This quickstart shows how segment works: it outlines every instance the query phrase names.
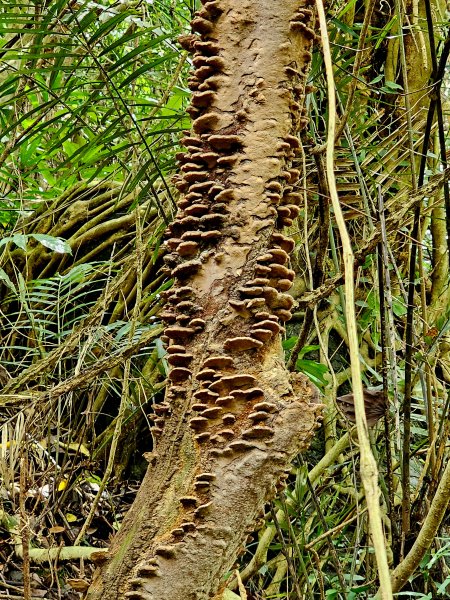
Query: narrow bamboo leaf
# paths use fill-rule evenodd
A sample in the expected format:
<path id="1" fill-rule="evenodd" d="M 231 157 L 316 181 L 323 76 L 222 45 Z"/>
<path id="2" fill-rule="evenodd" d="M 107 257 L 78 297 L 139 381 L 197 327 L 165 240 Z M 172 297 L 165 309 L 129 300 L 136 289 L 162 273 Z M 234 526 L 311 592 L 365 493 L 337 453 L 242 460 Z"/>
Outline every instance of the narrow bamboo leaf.
<path id="1" fill-rule="evenodd" d="M 145 64 L 131 74 L 121 83 L 119 87 L 122 88 L 126 86 L 137 79 L 141 75 L 150 71 L 160 64 L 166 62 L 177 55 L 173 53 L 165 56 L 155 61 Z"/>
<path id="2" fill-rule="evenodd" d="M 88 42 L 90 46 L 94 45 L 98 40 L 109 32 L 113 29 L 123 21 L 129 17 L 129 11 L 124 11 L 115 15 L 104 22 L 90 38 Z"/>
<path id="3" fill-rule="evenodd" d="M 133 60 L 134 59 L 156 45 L 163 41 L 168 36 L 161 36 L 150 41 L 139 44 L 139 46 L 130 51 L 114 63 L 109 70 L 110 73 L 116 70 L 123 65 L 128 63 L 132 64 Z"/>

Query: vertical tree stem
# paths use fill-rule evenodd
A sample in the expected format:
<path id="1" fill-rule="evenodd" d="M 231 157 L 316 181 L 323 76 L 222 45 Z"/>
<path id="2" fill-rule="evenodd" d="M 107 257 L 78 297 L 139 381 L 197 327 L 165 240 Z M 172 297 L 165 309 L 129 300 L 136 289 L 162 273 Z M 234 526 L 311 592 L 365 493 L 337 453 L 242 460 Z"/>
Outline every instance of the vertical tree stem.
<path id="1" fill-rule="evenodd" d="M 387 558 L 379 503 L 378 472 L 376 463 L 371 450 L 364 407 L 363 392 L 360 367 L 353 284 L 354 272 L 354 258 L 349 237 L 339 202 L 334 173 L 334 149 L 336 104 L 333 71 L 324 8 L 322 0 L 317 0 L 317 5 L 327 78 L 329 113 L 326 156 L 327 175 L 331 194 L 331 198 L 342 242 L 345 274 L 346 317 L 351 363 L 351 368 L 357 428 L 361 457 L 361 475 L 367 502 L 371 529 L 379 574 L 382 598 L 386 600 L 393 598 Z"/>

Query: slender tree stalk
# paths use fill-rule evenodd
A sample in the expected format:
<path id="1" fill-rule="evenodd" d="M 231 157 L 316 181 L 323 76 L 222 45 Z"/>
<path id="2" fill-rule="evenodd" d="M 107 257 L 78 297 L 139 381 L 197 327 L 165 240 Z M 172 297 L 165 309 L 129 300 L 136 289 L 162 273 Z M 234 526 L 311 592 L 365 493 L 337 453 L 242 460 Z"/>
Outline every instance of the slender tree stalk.
<path id="1" fill-rule="evenodd" d="M 360 446 L 361 464 L 361 475 L 368 507 L 370 523 L 381 586 L 383 600 L 391 600 L 392 592 L 379 502 L 378 473 L 377 466 L 371 450 L 364 407 L 363 391 L 359 358 L 359 351 L 354 300 L 354 258 L 350 240 L 346 227 L 339 201 L 334 172 L 334 150 L 336 106 L 335 91 L 332 63 L 328 37 L 325 12 L 322 0 L 317 0 L 317 5 L 327 78 L 329 113 L 326 156 L 327 174 L 332 203 L 342 242 L 345 274 L 346 318 L 351 364 L 352 380 L 358 437 Z"/>
<path id="2" fill-rule="evenodd" d="M 435 495 L 433 499 L 428 513 L 417 537 L 410 551 L 392 573 L 392 584 L 393 592 L 400 591 L 419 565 L 422 559 L 433 543 L 434 538 L 445 515 L 450 499 L 450 461 L 448 461 Z"/>

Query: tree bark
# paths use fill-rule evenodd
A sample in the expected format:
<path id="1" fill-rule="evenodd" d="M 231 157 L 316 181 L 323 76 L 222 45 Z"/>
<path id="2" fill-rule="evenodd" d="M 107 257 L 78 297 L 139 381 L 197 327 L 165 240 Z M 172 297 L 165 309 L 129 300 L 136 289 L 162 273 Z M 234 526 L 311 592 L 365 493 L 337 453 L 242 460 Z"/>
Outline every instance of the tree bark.
<path id="1" fill-rule="evenodd" d="M 305 448 L 318 422 L 317 394 L 304 376 L 287 373 L 280 340 L 284 322 L 290 318 L 293 300 L 287 293 L 294 275 L 287 263 L 295 242 L 280 232 L 298 216 L 301 195 L 292 190 L 299 174 L 291 165 L 300 143 L 295 135 L 305 124 L 302 108 L 306 78 L 314 35 L 310 0 L 300 2 L 264 0 L 201 0 L 204 5 L 192 22 L 194 36 L 184 36 L 181 44 L 193 52 L 196 71 L 191 78 L 193 131 L 183 140 L 188 152 L 180 157 L 182 175 L 176 184 L 183 195 L 176 218 L 169 230 L 167 263 L 175 283 L 167 295 L 164 313 L 170 370 L 166 401 L 157 407 L 154 433 L 157 445 L 149 468 L 136 499 L 110 549 L 108 559 L 99 567 L 87 596 L 88 600 L 125 598 L 161 600 L 204 600 L 221 595 L 225 573 L 231 568 L 242 545 L 264 507 L 286 475 L 292 457 Z"/>

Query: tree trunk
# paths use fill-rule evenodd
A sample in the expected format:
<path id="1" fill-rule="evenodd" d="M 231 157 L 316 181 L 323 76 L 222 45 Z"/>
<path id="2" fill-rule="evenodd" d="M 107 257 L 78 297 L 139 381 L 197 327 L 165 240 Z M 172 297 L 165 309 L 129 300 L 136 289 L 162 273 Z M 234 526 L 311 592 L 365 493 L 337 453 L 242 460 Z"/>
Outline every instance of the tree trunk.
<path id="1" fill-rule="evenodd" d="M 247 535 L 284 476 L 293 456 L 306 446 L 316 426 L 318 407 L 315 391 L 302 375 L 290 375 L 284 365 L 280 334 L 291 315 L 292 299 L 287 293 L 294 275 L 287 265 L 294 242 L 279 231 L 297 217 L 301 195 L 292 190 L 299 173 L 291 167 L 299 141 L 295 134 L 305 125 L 302 110 L 306 76 L 313 39 L 313 16 L 308 0 L 293 6 L 292 0 L 221 0 L 206 2 L 191 24 L 197 35 L 183 37 L 182 44 L 194 52 L 195 73 L 191 79 L 193 130 L 183 141 L 189 152 L 180 157 L 183 176 L 176 185 L 184 195 L 167 244 L 172 252 L 166 257 L 175 282 L 166 299 L 165 319 L 170 371 L 166 402 L 156 407 L 156 448 L 147 473 L 135 501 L 111 547 L 107 560 L 98 570 L 87 596 L 89 600 L 127 598 L 161 600 L 204 600 L 221 593 L 225 574 L 232 566 Z"/>

